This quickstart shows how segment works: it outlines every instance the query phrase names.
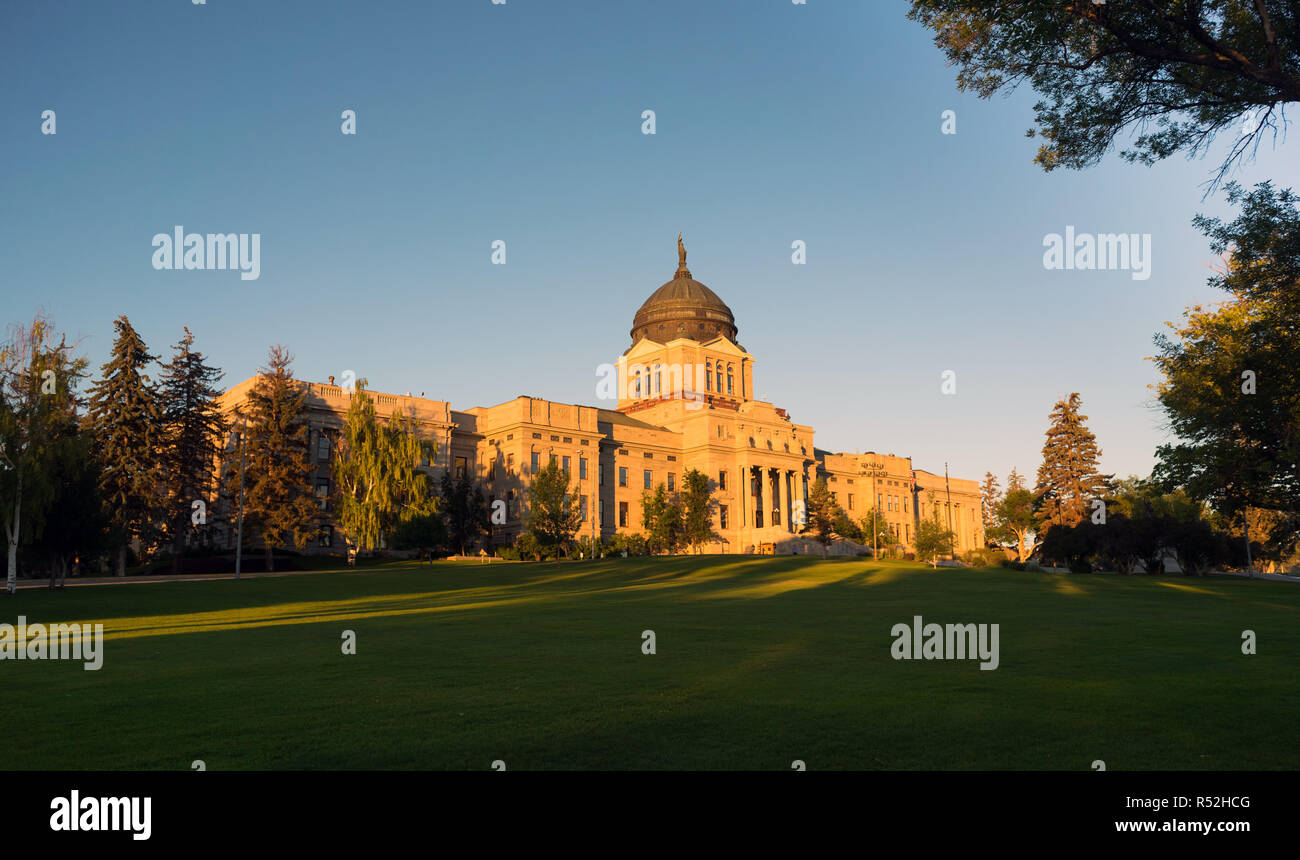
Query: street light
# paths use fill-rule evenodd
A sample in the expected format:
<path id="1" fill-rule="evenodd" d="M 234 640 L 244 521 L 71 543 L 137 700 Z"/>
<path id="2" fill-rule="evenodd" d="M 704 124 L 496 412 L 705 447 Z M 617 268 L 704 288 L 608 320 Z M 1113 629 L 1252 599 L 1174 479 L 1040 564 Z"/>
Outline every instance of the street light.
<path id="1" fill-rule="evenodd" d="M 237 528 L 237 538 L 235 576 L 236 581 L 240 578 L 242 559 L 242 530 L 245 494 L 244 489 L 245 467 L 245 449 L 246 419 L 242 419 L 240 433 L 240 489 Z"/>

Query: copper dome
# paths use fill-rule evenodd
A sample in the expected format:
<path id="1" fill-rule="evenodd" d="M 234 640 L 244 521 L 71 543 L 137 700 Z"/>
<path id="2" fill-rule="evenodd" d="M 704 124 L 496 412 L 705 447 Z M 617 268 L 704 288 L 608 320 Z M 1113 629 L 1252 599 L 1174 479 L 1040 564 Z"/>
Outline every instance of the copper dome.
<path id="1" fill-rule="evenodd" d="M 634 344 L 647 337 L 663 344 L 681 336 L 703 342 L 721 335 L 735 342 L 738 332 L 732 311 L 715 292 L 693 278 L 685 265 L 685 251 L 679 239 L 679 267 L 673 279 L 660 287 L 647 299 L 636 313 L 630 334 Z"/>

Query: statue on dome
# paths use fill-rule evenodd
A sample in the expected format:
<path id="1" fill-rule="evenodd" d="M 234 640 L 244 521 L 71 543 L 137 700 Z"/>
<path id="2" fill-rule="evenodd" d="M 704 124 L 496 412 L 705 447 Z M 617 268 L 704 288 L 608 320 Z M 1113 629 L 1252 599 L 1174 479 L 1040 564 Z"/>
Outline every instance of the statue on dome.
<path id="1" fill-rule="evenodd" d="M 682 234 L 679 232 L 677 241 L 679 258 L 679 268 L 685 268 L 686 262 L 686 251 L 682 239 Z"/>

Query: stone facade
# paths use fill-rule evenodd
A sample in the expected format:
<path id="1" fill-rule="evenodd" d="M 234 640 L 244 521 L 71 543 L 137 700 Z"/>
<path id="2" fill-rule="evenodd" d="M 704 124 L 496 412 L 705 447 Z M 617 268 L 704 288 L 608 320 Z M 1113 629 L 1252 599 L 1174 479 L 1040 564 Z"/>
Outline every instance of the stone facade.
<path id="1" fill-rule="evenodd" d="M 585 517 L 578 536 L 609 536 L 641 532 L 641 494 L 661 483 L 676 491 L 686 470 L 696 469 L 708 476 L 717 507 L 714 526 L 722 539 L 709 550 L 726 553 L 810 551 L 812 543 L 799 535 L 798 515 L 812 482 L 823 476 L 838 502 L 856 522 L 872 515 L 873 500 L 896 537 L 895 549 L 912 549 L 919 516 L 936 516 L 956 533 L 958 553 L 984 545 L 978 482 L 915 469 L 910 458 L 891 455 L 835 453 L 815 448 L 813 427 L 795 423 L 783 409 L 754 397 L 754 358 L 737 342 L 734 316 L 718 296 L 691 277 L 681 248 L 675 279 L 660 287 L 635 315 L 632 343 L 609 378 L 611 409 L 521 397 L 493 406 L 454 411 L 446 401 L 372 392 L 381 418 L 399 410 L 413 417 L 439 450 L 428 471 L 467 471 L 482 483 L 486 497 L 506 500 L 508 523 L 494 527 L 490 542 L 496 546 L 511 543 L 525 527 L 529 476 L 553 458 L 569 470 Z M 328 521 L 329 456 L 347 410 L 349 392 L 332 384 L 308 383 L 308 411 L 317 490 L 322 499 L 322 527 L 315 551 L 340 552 L 343 539 Z M 231 411 L 255 380 L 249 379 L 226 392 L 222 406 Z"/>

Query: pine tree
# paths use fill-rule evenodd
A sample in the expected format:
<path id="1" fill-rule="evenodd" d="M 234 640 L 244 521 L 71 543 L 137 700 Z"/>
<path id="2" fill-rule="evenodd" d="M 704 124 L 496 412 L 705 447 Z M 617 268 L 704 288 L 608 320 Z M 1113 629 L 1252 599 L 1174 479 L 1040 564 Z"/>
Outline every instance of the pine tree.
<path id="1" fill-rule="evenodd" d="M 490 528 L 490 514 L 481 488 L 466 471 L 454 480 L 450 469 L 442 474 L 440 503 L 445 515 L 449 544 L 464 556 L 470 546 L 478 541 Z"/>
<path id="2" fill-rule="evenodd" d="M 155 359 L 124 314 L 113 323 L 117 332 L 109 362 L 102 366 L 100 380 L 90 388 L 89 412 L 90 428 L 102 466 L 100 487 L 119 537 L 116 576 L 125 576 L 128 543 L 136 540 L 143 551 L 148 549 L 156 534 L 163 480 L 160 454 L 164 445 L 164 420 L 158 392 L 144 371 Z"/>
<path id="3" fill-rule="evenodd" d="M 309 458 L 309 430 L 305 416 L 306 387 L 294 378 L 290 366 L 293 358 L 281 345 L 270 348 L 268 362 L 244 400 L 236 409 L 237 422 L 245 434 L 245 485 L 244 522 L 251 533 L 260 534 L 265 551 L 267 570 L 274 570 L 273 549 L 289 546 L 302 547 L 312 535 L 320 515 L 319 503 L 310 484 L 316 468 Z M 238 479 L 238 456 L 227 460 L 226 482 L 229 489 Z M 237 491 L 227 493 L 236 498 Z"/>
<path id="4" fill-rule="evenodd" d="M 991 472 L 987 472 L 981 487 L 981 510 L 982 522 L 986 535 L 996 528 L 996 518 L 995 514 L 997 506 L 1001 498 L 1000 486 L 997 477 Z"/>
<path id="5" fill-rule="evenodd" d="M 178 571 L 187 536 L 194 533 L 196 509 L 192 503 L 202 501 L 204 511 L 215 502 L 213 495 L 217 459 L 227 427 L 218 402 L 220 391 L 217 384 L 225 374 L 206 364 L 203 353 L 193 350 L 193 335 L 186 326 L 182 339 L 175 345 L 172 361 L 163 366 L 160 389 L 164 423 L 163 468 L 166 485 L 165 529 L 172 546 L 174 571 Z M 206 512 L 200 521 L 206 520 Z"/>
<path id="6" fill-rule="evenodd" d="M 985 543 L 989 546 L 1001 546 L 1009 538 L 1000 521 L 999 508 L 1003 497 L 997 477 L 992 472 L 986 472 L 985 479 L 981 486 L 981 511 Z M 1024 489 L 1023 481 L 1013 468 L 1008 480 L 1008 493 Z"/>
<path id="7" fill-rule="evenodd" d="M 1093 499 L 1102 498 L 1108 487 L 1108 478 L 1097 470 L 1100 453 L 1095 436 L 1086 426 L 1087 416 L 1080 413 L 1081 400 L 1078 393 L 1072 393 L 1067 400 L 1058 401 L 1052 411 L 1043 449 L 1043 462 L 1038 470 L 1036 494 L 1042 499 L 1037 516 L 1045 529 L 1056 524 L 1071 526 L 1083 519 Z"/>
<path id="8" fill-rule="evenodd" d="M 41 537 L 47 511 L 57 502 L 64 467 L 75 457 L 76 411 L 80 401 L 74 390 L 78 381 L 84 374 L 86 359 L 72 356 L 72 347 L 62 338 L 55 345 L 52 325 L 39 314 L 30 326 L 15 326 L 8 341 L 0 346 L 0 515 L 3 519 L 7 548 L 6 590 L 12 595 L 16 589 L 18 545 Z"/>
<path id="9" fill-rule="evenodd" d="M 834 524 L 839 507 L 830 491 L 824 478 L 819 477 L 810 488 L 806 500 L 807 524 L 801 533 L 814 532 L 814 536 L 823 546 L 823 554 L 833 539 Z"/>
<path id="10" fill-rule="evenodd" d="M 1028 489 L 1023 477 L 1019 474 L 1013 465 L 1008 477 L 1007 488 L 1008 493 L 1018 490 L 1026 490 Z"/>

